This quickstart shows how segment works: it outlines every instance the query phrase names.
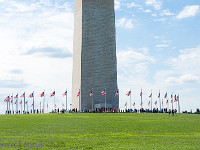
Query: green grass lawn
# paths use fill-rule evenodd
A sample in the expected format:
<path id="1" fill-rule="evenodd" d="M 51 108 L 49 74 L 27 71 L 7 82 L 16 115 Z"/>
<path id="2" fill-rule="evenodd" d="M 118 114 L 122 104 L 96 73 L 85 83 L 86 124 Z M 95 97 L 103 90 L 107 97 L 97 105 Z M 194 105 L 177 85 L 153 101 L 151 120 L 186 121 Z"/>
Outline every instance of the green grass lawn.
<path id="1" fill-rule="evenodd" d="M 61 149 L 63 146 L 63 149 L 173 149 L 200 149 L 200 115 L 190 114 L 178 114 L 174 116 L 170 116 L 167 114 L 124 114 L 105 114 L 46 114 L 24 115 L 0 115 L 0 149 L 3 148 L 1 145 L 17 144 L 16 147 L 20 146 L 24 147 L 28 146 L 29 150 L 29 144 L 40 144 L 40 149 L 43 145 L 43 150 L 45 145 L 45 144 L 52 148 Z"/>

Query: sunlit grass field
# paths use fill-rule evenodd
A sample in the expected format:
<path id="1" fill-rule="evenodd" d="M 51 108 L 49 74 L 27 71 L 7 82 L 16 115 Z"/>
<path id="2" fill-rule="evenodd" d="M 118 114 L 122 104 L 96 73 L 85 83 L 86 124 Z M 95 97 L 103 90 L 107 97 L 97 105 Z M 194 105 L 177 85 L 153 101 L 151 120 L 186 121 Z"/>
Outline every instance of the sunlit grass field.
<path id="1" fill-rule="evenodd" d="M 190 114 L 178 114 L 174 116 L 166 114 L 136 114 L 124 113 L 91 114 L 81 113 L 83 114 L 76 113 L 78 114 L 57 114 L 13 115 L 0 115 L 0 149 L 9 149 L 8 145 L 16 145 L 9 148 L 13 149 L 24 148 L 28 149 L 32 148 L 47 149 L 47 146 L 56 149 L 130 149 L 200 149 L 200 115 Z"/>

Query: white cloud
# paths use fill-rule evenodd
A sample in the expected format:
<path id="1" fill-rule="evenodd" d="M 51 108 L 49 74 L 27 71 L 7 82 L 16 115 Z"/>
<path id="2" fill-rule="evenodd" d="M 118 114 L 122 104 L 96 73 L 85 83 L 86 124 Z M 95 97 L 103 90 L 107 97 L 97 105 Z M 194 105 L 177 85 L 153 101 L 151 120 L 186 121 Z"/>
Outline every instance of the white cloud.
<path id="1" fill-rule="evenodd" d="M 116 24 L 118 27 L 122 27 L 126 28 L 131 29 L 134 27 L 132 19 L 131 19 L 122 18 L 118 20 Z"/>
<path id="2" fill-rule="evenodd" d="M 176 17 L 177 19 L 181 19 L 185 18 L 192 17 L 196 16 L 199 12 L 200 10 L 200 6 L 198 5 L 193 5 L 189 6 L 186 6 Z"/>
<path id="3" fill-rule="evenodd" d="M 136 4 L 133 2 L 126 5 L 128 6 L 126 7 L 130 8 L 135 7 L 139 7 L 141 5 Z"/>
<path id="4" fill-rule="evenodd" d="M 162 6 L 162 2 L 159 0 L 146 0 L 145 4 L 148 6 L 153 6 L 156 10 L 160 10 Z"/>
<path id="5" fill-rule="evenodd" d="M 160 14 L 160 16 L 165 16 L 166 15 L 167 16 L 171 16 L 175 14 L 169 11 L 171 10 L 163 10 Z"/>
<path id="6" fill-rule="evenodd" d="M 177 77 L 170 77 L 166 79 L 166 83 L 173 84 L 179 84 L 188 83 L 192 83 L 199 82 L 200 81 L 200 77 L 192 74 L 187 74 Z"/>
<path id="7" fill-rule="evenodd" d="M 170 46 L 167 44 L 160 44 L 155 46 L 158 48 L 165 48 Z"/>
<path id="8" fill-rule="evenodd" d="M 149 13 L 153 12 L 150 10 L 145 10 L 144 12 Z"/>
<path id="9" fill-rule="evenodd" d="M 120 4 L 121 6 L 120 1 L 116 0 L 115 0 L 115 10 L 119 10 L 120 8 Z"/>
<path id="10" fill-rule="evenodd" d="M 154 19 L 155 22 L 163 22 L 167 21 L 167 18 L 161 18 L 157 19 Z"/>

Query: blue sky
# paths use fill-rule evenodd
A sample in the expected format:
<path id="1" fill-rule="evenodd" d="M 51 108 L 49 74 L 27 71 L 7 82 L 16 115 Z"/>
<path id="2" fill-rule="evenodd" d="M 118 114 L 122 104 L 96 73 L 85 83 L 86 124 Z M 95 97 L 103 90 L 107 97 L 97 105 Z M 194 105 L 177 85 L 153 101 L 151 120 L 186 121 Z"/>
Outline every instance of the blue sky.
<path id="1" fill-rule="evenodd" d="M 159 90 L 161 90 L 161 97 L 165 103 L 164 94 L 168 91 L 168 98 L 172 93 L 180 95 L 180 101 L 182 110 L 196 109 L 199 105 L 200 73 L 199 69 L 200 65 L 200 6 L 198 1 L 192 0 L 115 0 L 116 22 L 117 52 L 118 59 L 118 83 L 120 91 L 120 108 L 123 109 L 126 102 L 130 102 L 126 94 L 131 88 L 132 92 L 132 103 L 136 103 L 137 108 L 140 104 L 140 90 L 143 89 L 144 108 L 148 108 L 149 95 L 153 89 L 153 102 L 157 101 Z M 0 0 L 0 83 L 0 113 L 4 113 L 6 104 L 3 101 L 7 95 L 19 93 L 20 96 L 25 90 L 28 96 L 34 90 L 36 94 L 36 106 L 38 107 L 41 99 L 39 95 L 44 89 L 46 92 L 46 99 L 49 103 L 49 110 L 53 105 L 53 99 L 48 96 L 56 88 L 56 103 L 61 108 L 64 101 L 62 95 L 67 87 L 69 93 L 68 95 L 69 105 L 71 102 L 73 39 L 74 0 L 31 0 L 27 1 L 17 0 Z M 32 103 L 31 100 L 27 97 L 29 101 L 29 109 Z"/>

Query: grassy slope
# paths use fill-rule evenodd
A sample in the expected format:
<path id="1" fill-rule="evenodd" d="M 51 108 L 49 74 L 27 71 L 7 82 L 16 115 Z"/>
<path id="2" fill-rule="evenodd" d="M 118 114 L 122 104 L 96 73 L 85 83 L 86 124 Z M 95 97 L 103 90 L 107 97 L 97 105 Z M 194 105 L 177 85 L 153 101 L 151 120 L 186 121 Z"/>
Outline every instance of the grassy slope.
<path id="1" fill-rule="evenodd" d="M 35 115 L 12 115 L 8 116 L 4 115 L 0 115 L 0 144 L 18 143 L 19 141 L 23 144 L 42 143 L 64 145 L 70 149 L 199 149 L 200 145 L 200 115 L 186 114 L 179 114 L 176 116 L 170 116 L 167 114 L 58 114 L 37 114 Z"/>

